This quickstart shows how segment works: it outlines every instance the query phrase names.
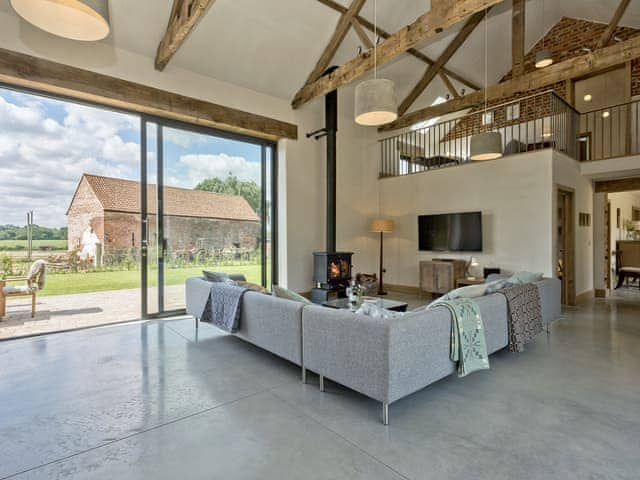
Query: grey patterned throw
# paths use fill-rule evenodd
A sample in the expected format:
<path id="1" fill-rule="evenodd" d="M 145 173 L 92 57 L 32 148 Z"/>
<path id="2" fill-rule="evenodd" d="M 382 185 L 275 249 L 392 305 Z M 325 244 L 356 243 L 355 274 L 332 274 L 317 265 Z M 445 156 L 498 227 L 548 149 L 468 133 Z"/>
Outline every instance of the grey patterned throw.
<path id="1" fill-rule="evenodd" d="M 508 309 L 509 351 L 514 352 L 523 352 L 526 344 L 530 342 L 533 338 L 543 331 L 541 301 L 539 291 L 536 285 L 528 283 L 497 291 L 506 297 Z"/>
<path id="2" fill-rule="evenodd" d="M 489 369 L 489 363 L 484 328 L 479 309 L 475 302 L 467 298 L 458 298 L 460 299 L 437 301 L 431 304 L 428 308 L 443 307 L 449 310 L 452 318 L 450 352 L 450 359 L 458 364 L 457 373 L 460 378 L 478 370 Z"/>
<path id="3" fill-rule="evenodd" d="M 200 321 L 211 323 L 224 330 L 231 333 L 235 333 L 239 328 L 242 297 L 249 289 L 222 282 L 211 283 L 211 288 L 210 295 Z"/>

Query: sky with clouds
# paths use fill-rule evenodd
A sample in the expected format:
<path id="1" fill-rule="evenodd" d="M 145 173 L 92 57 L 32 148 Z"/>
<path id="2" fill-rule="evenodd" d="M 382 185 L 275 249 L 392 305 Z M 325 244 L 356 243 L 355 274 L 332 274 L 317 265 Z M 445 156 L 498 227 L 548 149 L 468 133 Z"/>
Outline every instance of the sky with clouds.
<path id="1" fill-rule="evenodd" d="M 82 173 L 88 173 L 135 180 L 140 179 L 140 118 L 135 116 L 0 88 L 0 224 L 24 225 L 27 211 L 34 210 L 35 224 L 58 227 L 67 225 L 65 214 Z M 224 178 L 231 173 L 242 180 L 260 181 L 260 146 L 171 128 L 163 128 L 163 145 L 166 185 L 193 189 L 202 179 L 216 176 Z M 150 178 L 154 179 L 156 142 L 155 126 L 149 125 L 148 145 Z"/>

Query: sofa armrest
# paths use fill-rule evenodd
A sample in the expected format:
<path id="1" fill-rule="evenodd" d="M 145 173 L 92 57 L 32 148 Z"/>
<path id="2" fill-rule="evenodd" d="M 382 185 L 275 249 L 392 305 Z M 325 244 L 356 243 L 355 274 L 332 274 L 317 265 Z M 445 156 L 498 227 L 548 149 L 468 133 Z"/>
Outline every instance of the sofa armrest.
<path id="1" fill-rule="evenodd" d="M 199 319 L 203 312 L 211 292 L 211 282 L 199 277 L 193 277 L 187 279 L 185 283 L 186 313 L 192 315 Z"/>
<path id="2" fill-rule="evenodd" d="M 544 326 L 549 326 L 554 321 L 560 318 L 561 314 L 561 281 L 556 278 L 546 278 L 536 283 L 540 294 L 543 322 Z"/>
<path id="3" fill-rule="evenodd" d="M 316 306 L 308 306 L 303 309 L 302 317 L 303 331 L 303 355 L 304 367 L 318 374 L 325 376 L 358 392 L 382 402 L 388 402 L 389 368 L 389 322 L 354 313 L 349 311 Z"/>

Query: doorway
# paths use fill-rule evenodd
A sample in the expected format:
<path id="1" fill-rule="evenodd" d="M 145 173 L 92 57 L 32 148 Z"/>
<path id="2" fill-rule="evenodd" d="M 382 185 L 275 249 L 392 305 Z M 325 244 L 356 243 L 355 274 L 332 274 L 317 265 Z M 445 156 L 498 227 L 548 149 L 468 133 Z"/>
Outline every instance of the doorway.
<path id="1" fill-rule="evenodd" d="M 275 252 L 277 211 L 276 178 L 276 146 L 271 142 L 150 117 L 142 117 L 142 135 L 141 190 L 140 194 L 142 317 L 167 316 L 183 313 L 186 306 L 184 283 L 187 278 L 202 275 L 203 270 L 241 274 L 251 283 L 268 287 L 277 280 Z"/>
<path id="2" fill-rule="evenodd" d="M 558 236 L 556 258 L 557 256 L 557 275 L 561 282 L 562 288 L 561 295 L 562 303 L 566 305 L 575 305 L 576 301 L 575 296 L 575 245 L 574 222 L 574 192 L 569 189 L 559 187 L 557 193 L 557 222 Z"/>

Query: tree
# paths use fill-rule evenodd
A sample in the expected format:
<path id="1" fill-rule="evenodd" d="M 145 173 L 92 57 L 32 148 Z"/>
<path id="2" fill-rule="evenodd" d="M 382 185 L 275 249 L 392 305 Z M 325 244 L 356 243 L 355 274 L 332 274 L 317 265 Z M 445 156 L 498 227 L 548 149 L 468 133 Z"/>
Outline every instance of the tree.
<path id="1" fill-rule="evenodd" d="M 238 180 L 236 176 L 229 175 L 225 180 L 215 177 L 209 178 L 201 181 L 194 189 L 205 191 L 230 195 L 238 195 L 244 197 L 252 208 L 260 216 L 261 207 L 261 190 L 257 183 L 253 181 L 244 181 Z"/>

